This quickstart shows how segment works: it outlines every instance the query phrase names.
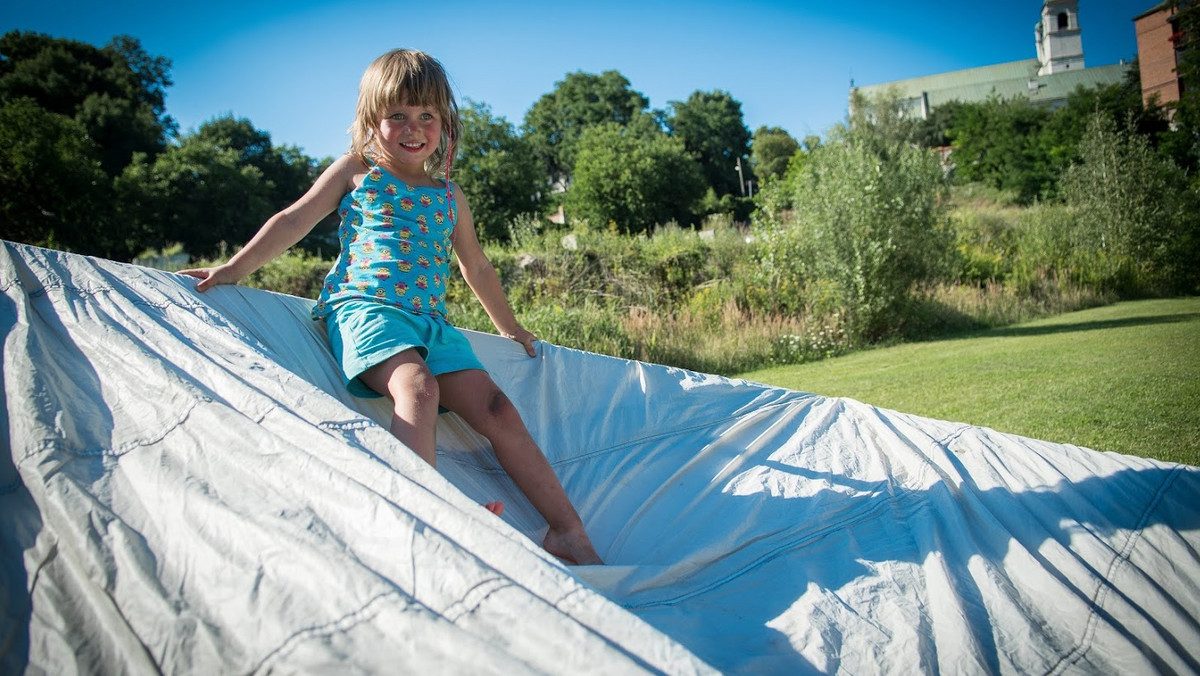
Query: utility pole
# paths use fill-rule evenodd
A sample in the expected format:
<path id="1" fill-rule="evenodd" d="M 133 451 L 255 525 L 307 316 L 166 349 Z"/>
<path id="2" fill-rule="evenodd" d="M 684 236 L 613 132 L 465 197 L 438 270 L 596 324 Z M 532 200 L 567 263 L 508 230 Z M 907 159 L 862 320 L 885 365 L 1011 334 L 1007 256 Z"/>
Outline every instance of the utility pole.
<path id="1" fill-rule="evenodd" d="M 739 183 L 741 196 L 744 197 L 746 196 L 746 190 L 741 162 L 739 156 L 736 162 L 736 168 L 739 178 Z"/>

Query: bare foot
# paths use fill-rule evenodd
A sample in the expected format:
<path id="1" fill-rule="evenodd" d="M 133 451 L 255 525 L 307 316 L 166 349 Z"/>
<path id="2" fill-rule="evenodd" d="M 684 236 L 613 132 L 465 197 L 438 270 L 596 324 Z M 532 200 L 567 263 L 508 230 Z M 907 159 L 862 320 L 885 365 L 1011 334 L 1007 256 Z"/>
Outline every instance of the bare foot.
<path id="1" fill-rule="evenodd" d="M 501 501 L 494 501 L 482 505 L 490 512 L 497 516 L 501 516 L 504 510 L 504 503 Z"/>
<path id="2" fill-rule="evenodd" d="M 581 529 L 577 531 L 561 532 L 550 529 L 543 541 L 543 548 L 548 552 L 569 565 L 603 565 L 603 561 L 596 552 L 586 533 Z"/>

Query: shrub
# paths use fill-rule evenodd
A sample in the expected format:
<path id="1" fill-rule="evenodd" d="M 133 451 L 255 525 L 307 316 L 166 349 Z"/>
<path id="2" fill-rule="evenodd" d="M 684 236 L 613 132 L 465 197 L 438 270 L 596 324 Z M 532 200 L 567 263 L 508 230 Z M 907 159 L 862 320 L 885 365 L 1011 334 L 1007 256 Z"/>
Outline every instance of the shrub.
<path id="1" fill-rule="evenodd" d="M 1103 265 L 1114 266 L 1130 276 L 1136 289 L 1121 289 L 1126 293 L 1142 290 L 1157 293 L 1191 292 L 1196 290 L 1196 262 L 1200 254 L 1197 219 L 1188 207 L 1189 190 L 1184 174 L 1173 162 L 1155 153 L 1144 136 L 1118 129 L 1108 117 L 1096 114 L 1080 142 L 1080 162 L 1069 167 L 1062 181 L 1062 190 L 1069 204 L 1078 211 L 1081 234 L 1078 243 L 1081 253 Z"/>
<path id="2" fill-rule="evenodd" d="M 679 140 L 662 134 L 642 138 L 613 123 L 588 128 L 581 136 L 572 184 L 567 196 L 568 216 L 589 222 L 592 229 L 615 229 L 623 233 L 647 233 L 654 225 L 675 221 L 689 224 L 693 222 L 696 204 L 706 188 L 699 164 L 688 155 Z"/>
<path id="3" fill-rule="evenodd" d="M 874 135 L 869 126 L 861 130 L 845 130 L 840 139 L 814 150 L 790 183 L 792 211 L 784 219 L 760 221 L 762 274 L 780 302 L 780 310 L 795 311 L 808 304 L 805 293 L 830 283 L 835 287 L 847 336 L 854 342 L 871 342 L 896 333 L 903 324 L 905 310 L 918 283 L 943 278 L 952 260 L 952 234 L 946 217 L 945 178 L 937 155 L 911 145 Z"/>
<path id="4" fill-rule="evenodd" d="M 964 283 L 982 285 L 992 280 L 1005 280 L 1012 273 L 1017 243 L 1017 229 L 1016 225 L 1018 210 L 979 205 L 969 208 L 956 208 L 951 216 L 955 236 L 958 265 L 957 278 Z"/>

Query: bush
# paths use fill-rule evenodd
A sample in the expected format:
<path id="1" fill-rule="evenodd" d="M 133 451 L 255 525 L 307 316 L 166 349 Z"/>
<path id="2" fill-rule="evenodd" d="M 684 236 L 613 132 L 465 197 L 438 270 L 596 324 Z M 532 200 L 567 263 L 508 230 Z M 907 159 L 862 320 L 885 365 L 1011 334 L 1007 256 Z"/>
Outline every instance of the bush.
<path id="1" fill-rule="evenodd" d="M 333 264 L 333 260 L 320 258 L 295 247 L 272 260 L 240 282 L 241 284 L 253 288 L 258 288 L 315 300 L 319 296 L 324 279 Z M 216 259 L 203 259 L 193 262 L 190 267 L 210 267 L 228 259 L 223 247 Z"/>
<path id="2" fill-rule="evenodd" d="M 970 208 L 956 208 L 951 217 L 955 236 L 958 265 L 957 279 L 966 284 L 982 285 L 993 280 L 1005 280 L 1012 273 L 1017 243 L 1017 232 L 1016 223 L 1018 210 L 981 206 Z"/>
<path id="3" fill-rule="evenodd" d="M 679 140 L 661 133 L 645 139 L 612 123 L 588 128 L 581 136 L 572 184 L 567 196 L 567 211 L 570 218 L 585 221 L 595 230 L 613 229 L 626 234 L 647 233 L 656 225 L 671 222 L 693 223 L 695 208 L 704 191 L 704 178 L 698 163 L 689 156 Z"/>
<path id="4" fill-rule="evenodd" d="M 1097 114 L 1091 122 L 1080 145 L 1080 162 L 1069 167 L 1062 181 L 1062 190 L 1069 204 L 1077 210 L 1081 230 L 1077 250 L 1100 265 L 1120 270 L 1134 288 L 1120 290 L 1126 293 L 1144 292 L 1168 294 L 1197 291 L 1196 261 L 1200 258 L 1197 220 L 1189 202 L 1190 190 L 1183 172 L 1170 160 L 1156 154 L 1145 137 L 1120 129 L 1107 117 Z"/>
<path id="5" fill-rule="evenodd" d="M 945 180 L 938 156 L 925 150 L 876 135 L 870 127 L 844 131 L 840 139 L 812 151 L 800 171 L 781 185 L 791 192 L 792 211 L 783 218 L 760 220 L 759 234 L 763 237 L 761 275 L 779 300 L 781 310 L 793 312 L 813 304 L 808 295 L 831 284 L 849 341 L 866 344 L 897 333 L 903 325 L 906 309 L 918 284 L 944 278 L 953 260 L 952 234 L 946 215 Z"/>

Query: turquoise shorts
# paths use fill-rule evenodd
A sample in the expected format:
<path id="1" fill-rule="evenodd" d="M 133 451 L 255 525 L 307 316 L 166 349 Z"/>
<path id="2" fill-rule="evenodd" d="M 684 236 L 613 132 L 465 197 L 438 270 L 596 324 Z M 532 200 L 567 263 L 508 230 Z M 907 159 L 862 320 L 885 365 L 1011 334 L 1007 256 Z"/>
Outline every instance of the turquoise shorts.
<path id="1" fill-rule="evenodd" d="M 351 394 L 361 397 L 378 397 L 383 395 L 366 386 L 359 377 L 365 371 L 408 349 L 416 349 L 434 376 L 469 369 L 485 370 L 465 336 L 441 317 L 417 314 L 386 304 L 372 301 L 348 300 L 337 303 L 325 318 L 327 334 L 335 357 L 340 363 L 345 382 Z"/>

